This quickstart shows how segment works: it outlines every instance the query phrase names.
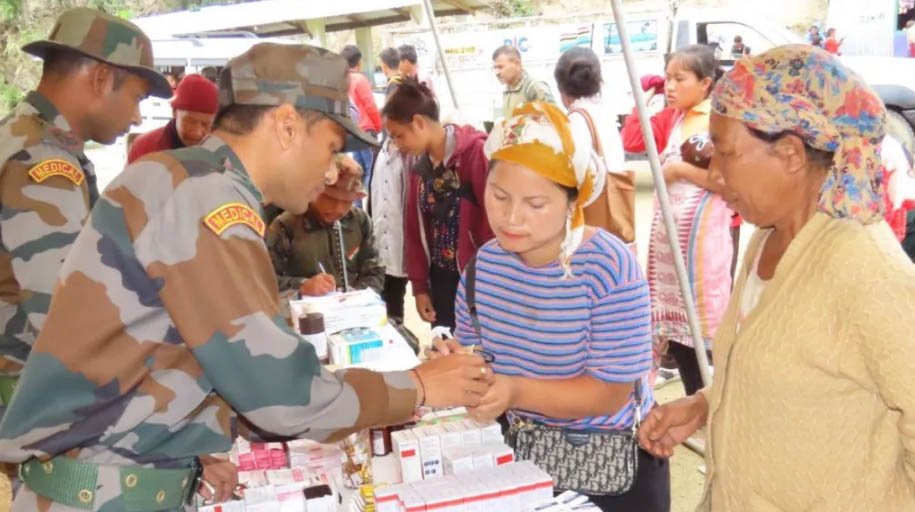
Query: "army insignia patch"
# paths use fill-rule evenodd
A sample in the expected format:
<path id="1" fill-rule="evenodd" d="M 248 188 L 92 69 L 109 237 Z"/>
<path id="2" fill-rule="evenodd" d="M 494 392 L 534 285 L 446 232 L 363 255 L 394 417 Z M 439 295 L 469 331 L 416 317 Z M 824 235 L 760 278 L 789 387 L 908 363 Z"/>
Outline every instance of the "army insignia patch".
<path id="1" fill-rule="evenodd" d="M 254 230 L 259 236 L 263 237 L 265 230 L 265 223 L 256 212 L 246 205 L 241 203 L 229 203 L 223 205 L 209 213 L 203 220 L 204 224 L 215 233 L 219 235 L 232 226 L 238 224 L 243 224 Z"/>
<path id="2" fill-rule="evenodd" d="M 78 186 L 82 184 L 84 177 L 83 171 L 69 162 L 59 159 L 53 159 L 41 162 L 30 169 L 27 173 L 33 181 L 40 183 L 53 176 L 63 176 Z"/>

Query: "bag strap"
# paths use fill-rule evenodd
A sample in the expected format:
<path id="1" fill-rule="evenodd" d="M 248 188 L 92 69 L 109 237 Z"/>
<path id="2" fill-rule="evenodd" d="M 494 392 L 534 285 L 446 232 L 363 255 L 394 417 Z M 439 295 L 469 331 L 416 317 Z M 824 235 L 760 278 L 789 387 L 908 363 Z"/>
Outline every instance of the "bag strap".
<path id="1" fill-rule="evenodd" d="M 603 159 L 604 155 L 601 142 L 598 136 L 595 124 L 589 113 L 584 108 L 576 108 L 569 111 L 569 114 L 577 113 L 583 116 L 588 126 L 591 135 L 593 148 L 598 155 Z"/>
<path id="2" fill-rule="evenodd" d="M 643 399 L 642 394 L 642 378 L 640 377 L 634 382 L 634 405 L 633 434 L 636 435 L 641 423 L 641 419 Z"/>
<path id="3" fill-rule="evenodd" d="M 477 311 L 475 297 L 476 265 L 477 257 L 475 254 L 467 264 L 465 271 L 465 300 L 468 307 L 472 324 L 475 332 L 482 339 L 481 328 Z"/>

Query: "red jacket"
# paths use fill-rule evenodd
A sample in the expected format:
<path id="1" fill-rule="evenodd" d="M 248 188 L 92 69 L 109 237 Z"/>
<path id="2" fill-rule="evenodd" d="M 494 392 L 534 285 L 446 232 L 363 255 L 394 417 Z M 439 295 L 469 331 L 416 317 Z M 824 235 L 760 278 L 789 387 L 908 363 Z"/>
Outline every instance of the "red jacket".
<path id="1" fill-rule="evenodd" d="M 664 109 L 650 118 L 652 129 L 658 152 L 661 153 L 665 150 L 672 130 L 675 124 L 678 114 L 676 109 L 669 107 Z M 646 152 L 645 142 L 643 137 L 638 115 L 635 108 L 632 113 L 626 117 L 621 133 L 624 150 L 631 153 L 641 153 Z"/>
<path id="2" fill-rule="evenodd" d="M 179 138 L 177 132 L 174 118 L 164 126 L 141 135 L 135 139 L 128 154 L 128 164 L 132 163 L 136 160 L 147 154 L 165 150 L 178 149 L 184 147 Z"/>
<path id="3" fill-rule="evenodd" d="M 455 170 L 461 183 L 471 185 L 473 199 L 462 197 L 460 200 L 457 257 L 458 267 L 462 271 L 481 246 L 494 237 L 484 207 L 484 194 L 489 164 L 482 148 L 488 135 L 469 126 L 454 126 L 456 140 L 456 147 L 450 160 L 444 163 L 447 167 Z M 406 264 L 408 277 L 411 282 L 414 295 L 428 293 L 430 262 L 428 255 L 430 249 L 423 240 L 432 241 L 431 219 L 421 213 L 419 207 L 420 176 L 411 169 L 409 179 L 409 191 L 407 195 L 405 217 L 405 228 Z"/>
<path id="4" fill-rule="evenodd" d="M 359 127 L 363 130 L 378 133 L 382 132 L 382 120 L 374 98 L 370 84 L 367 77 L 360 73 L 356 72 L 350 72 L 350 76 L 349 95 L 359 113 L 360 117 Z"/>
<path id="5" fill-rule="evenodd" d="M 658 152 L 662 153 L 666 148 L 678 114 L 677 110 L 671 107 L 667 107 L 650 118 L 653 133 Z M 624 150 L 631 153 L 641 153 L 646 151 L 645 142 L 636 108 L 626 119 L 621 132 Z M 736 211 L 732 217 L 731 228 L 741 227 L 742 219 Z"/>

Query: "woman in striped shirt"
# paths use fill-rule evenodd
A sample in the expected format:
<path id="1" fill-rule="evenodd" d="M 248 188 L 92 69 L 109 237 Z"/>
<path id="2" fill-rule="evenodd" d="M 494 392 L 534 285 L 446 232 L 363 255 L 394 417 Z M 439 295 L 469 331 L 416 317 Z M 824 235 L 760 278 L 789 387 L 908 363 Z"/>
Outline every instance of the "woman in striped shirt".
<path id="1" fill-rule="evenodd" d="M 480 333 L 473 327 L 465 296 L 466 274 L 461 282 L 456 303 L 456 342 L 435 341 L 438 351 L 448 353 L 462 345 L 480 345 L 494 356 L 495 383 L 470 415 L 488 421 L 506 413 L 549 425 L 582 431 L 631 429 L 636 415 L 644 416 L 654 403 L 647 379 L 652 360 L 649 290 L 636 259 L 621 240 L 602 230 L 585 226 L 582 209 L 602 190 L 604 177 L 596 173 L 591 148 L 574 148 L 568 118 L 553 105 L 536 102 L 517 108 L 514 116 L 495 129 L 486 146 L 492 162 L 484 200 L 496 238 L 478 251 L 474 286 Z M 638 471 L 632 490 L 620 496 L 595 496 L 591 499 L 603 510 L 669 511 L 670 501 L 669 466 L 640 449 Z M 634 385 L 641 382 L 642 408 L 637 410 Z"/>

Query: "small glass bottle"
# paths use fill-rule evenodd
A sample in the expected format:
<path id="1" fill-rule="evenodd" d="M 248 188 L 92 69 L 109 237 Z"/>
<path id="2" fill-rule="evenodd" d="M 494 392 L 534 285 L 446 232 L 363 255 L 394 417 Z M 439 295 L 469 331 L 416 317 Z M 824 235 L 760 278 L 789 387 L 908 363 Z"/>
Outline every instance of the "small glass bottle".
<path id="1" fill-rule="evenodd" d="M 323 314 L 322 313 L 307 313 L 299 317 L 299 331 L 303 338 L 313 346 L 319 359 L 322 363 L 326 363 L 328 359 L 328 346 Z"/>
<path id="2" fill-rule="evenodd" d="M 372 456 L 377 457 L 382 457 L 388 455 L 392 450 L 391 430 L 390 427 L 380 427 L 370 429 L 370 438 L 372 450 Z"/>
<path id="3" fill-rule="evenodd" d="M 368 430 L 363 430 L 346 437 L 340 444 L 343 454 L 343 466 L 344 486 L 349 489 L 358 489 L 360 486 L 372 483 L 372 472 L 371 449 Z"/>

